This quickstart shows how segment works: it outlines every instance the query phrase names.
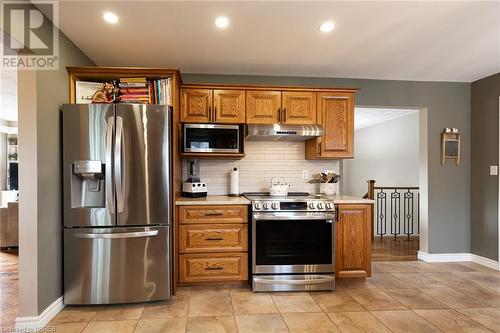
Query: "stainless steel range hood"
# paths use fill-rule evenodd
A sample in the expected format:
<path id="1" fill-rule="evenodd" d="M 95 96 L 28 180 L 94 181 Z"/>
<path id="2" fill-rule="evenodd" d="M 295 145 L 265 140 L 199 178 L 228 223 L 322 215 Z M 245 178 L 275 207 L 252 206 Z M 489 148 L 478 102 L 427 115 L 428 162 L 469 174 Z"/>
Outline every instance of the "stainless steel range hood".
<path id="1" fill-rule="evenodd" d="M 323 135 L 323 130 L 322 126 L 314 124 L 315 125 L 291 125 L 269 124 L 248 124 L 248 133 L 246 139 L 250 141 L 303 141 Z"/>

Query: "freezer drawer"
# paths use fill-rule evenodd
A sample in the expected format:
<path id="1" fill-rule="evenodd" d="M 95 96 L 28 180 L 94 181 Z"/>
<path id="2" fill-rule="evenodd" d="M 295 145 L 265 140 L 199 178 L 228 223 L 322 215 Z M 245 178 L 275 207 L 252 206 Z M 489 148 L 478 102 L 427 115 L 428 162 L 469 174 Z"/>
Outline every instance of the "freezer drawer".
<path id="1" fill-rule="evenodd" d="M 170 252 L 169 229 L 166 225 L 162 227 L 149 227 L 69 229 L 64 229 L 64 304 L 103 304 L 137 302 L 170 299 Z"/>

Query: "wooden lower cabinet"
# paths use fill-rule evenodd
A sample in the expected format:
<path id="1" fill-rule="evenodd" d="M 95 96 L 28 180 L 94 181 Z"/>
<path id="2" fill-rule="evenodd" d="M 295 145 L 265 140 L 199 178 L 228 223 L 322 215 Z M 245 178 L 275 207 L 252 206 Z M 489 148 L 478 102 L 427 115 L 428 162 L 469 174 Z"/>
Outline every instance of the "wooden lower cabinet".
<path id="1" fill-rule="evenodd" d="M 337 208 L 337 217 L 338 221 L 335 226 L 335 273 L 337 278 L 358 277 L 367 277 L 371 276 L 371 246 L 372 204 L 340 204 L 336 206 Z"/>
<path id="2" fill-rule="evenodd" d="M 222 254 L 181 254 L 179 258 L 179 266 L 180 282 L 216 282 L 242 280 L 248 280 L 248 253 L 242 253 Z"/>
<path id="3" fill-rule="evenodd" d="M 248 280 L 248 206 L 244 205 L 192 205 L 178 207 L 178 277 L 180 283 L 215 282 L 240 281 Z"/>

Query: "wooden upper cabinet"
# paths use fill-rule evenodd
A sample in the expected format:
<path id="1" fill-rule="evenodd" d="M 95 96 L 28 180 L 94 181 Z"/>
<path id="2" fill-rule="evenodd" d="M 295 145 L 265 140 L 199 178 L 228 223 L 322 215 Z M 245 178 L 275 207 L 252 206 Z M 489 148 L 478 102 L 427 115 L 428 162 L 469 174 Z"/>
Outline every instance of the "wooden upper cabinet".
<path id="1" fill-rule="evenodd" d="M 338 222 L 335 227 L 335 267 L 335 273 L 337 277 L 367 277 L 371 276 L 371 230 L 372 216 L 371 212 L 372 204 L 358 204 L 346 205 L 342 204 L 337 206 L 337 214 Z"/>
<path id="2" fill-rule="evenodd" d="M 286 92 L 282 92 L 282 113 L 283 113 L 281 121 L 285 124 L 316 124 L 316 92 Z"/>
<path id="3" fill-rule="evenodd" d="M 215 116 L 213 121 L 217 123 L 245 123 L 245 90 L 213 90 L 214 112 Z"/>
<path id="4" fill-rule="evenodd" d="M 354 158 L 354 93 L 332 92 L 321 92 L 317 94 L 317 123 L 323 126 L 324 132 L 323 136 L 315 140 L 309 140 L 306 144 L 306 159 L 319 159 L 323 158 L 330 159 Z"/>
<path id="5" fill-rule="evenodd" d="M 181 122 L 205 123 L 210 122 L 211 118 L 212 104 L 212 90 L 208 89 L 181 89 Z"/>
<path id="6" fill-rule="evenodd" d="M 275 124 L 279 122 L 278 116 L 278 112 L 281 106 L 281 91 L 266 91 L 247 91 L 246 96 L 246 123 L 251 124 Z"/>

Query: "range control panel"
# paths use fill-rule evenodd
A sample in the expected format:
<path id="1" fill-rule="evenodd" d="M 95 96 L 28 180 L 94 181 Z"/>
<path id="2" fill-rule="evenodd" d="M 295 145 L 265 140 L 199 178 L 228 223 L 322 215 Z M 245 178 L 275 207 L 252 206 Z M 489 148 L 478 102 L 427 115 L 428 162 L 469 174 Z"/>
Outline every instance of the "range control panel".
<path id="1" fill-rule="evenodd" d="M 334 205 L 333 201 L 323 200 L 292 201 L 283 201 L 264 200 L 260 201 L 253 201 L 253 210 L 258 211 L 334 211 Z"/>

